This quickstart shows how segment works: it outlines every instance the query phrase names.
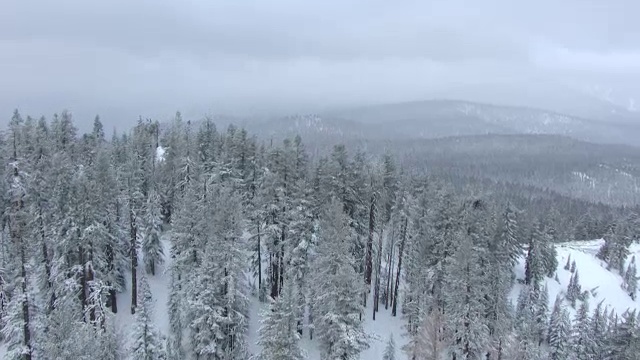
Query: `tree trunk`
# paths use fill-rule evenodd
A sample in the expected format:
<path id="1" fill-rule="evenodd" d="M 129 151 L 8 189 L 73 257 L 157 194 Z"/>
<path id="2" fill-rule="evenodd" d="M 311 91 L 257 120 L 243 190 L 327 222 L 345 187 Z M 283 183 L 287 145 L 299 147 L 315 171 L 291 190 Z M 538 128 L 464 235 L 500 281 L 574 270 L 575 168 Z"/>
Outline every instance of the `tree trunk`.
<path id="1" fill-rule="evenodd" d="M 261 254 L 261 242 L 260 225 L 258 221 L 256 228 L 257 228 L 257 251 L 258 273 L 258 292 L 260 300 L 261 301 L 266 300 L 262 298 L 262 268 L 261 259 L 262 261 Z"/>
<path id="2" fill-rule="evenodd" d="M 137 252 L 137 230 L 133 210 L 130 210 L 130 248 L 131 270 L 131 287 L 132 291 L 131 304 L 131 314 L 135 314 L 137 305 L 137 267 L 138 263 Z"/>
<path id="3" fill-rule="evenodd" d="M 393 280 L 392 277 L 392 271 L 394 258 L 394 254 L 395 244 L 394 245 L 395 237 L 395 229 L 393 234 L 391 240 L 388 259 L 387 264 L 387 280 L 386 284 L 384 301 L 385 305 L 385 310 L 388 310 L 389 302 L 390 300 L 391 284 Z"/>
<path id="4" fill-rule="evenodd" d="M 27 276 L 25 264 L 26 262 L 26 257 L 23 240 L 20 236 L 21 262 L 22 290 L 24 297 L 22 303 L 23 323 L 23 336 L 24 344 L 27 348 L 25 353 L 23 355 L 24 360 L 32 360 L 32 355 L 31 337 L 30 324 L 29 301 L 28 295 Z"/>
<path id="5" fill-rule="evenodd" d="M 82 313 L 83 321 L 87 322 L 84 316 L 87 305 L 87 289 L 86 268 L 86 264 L 84 254 L 84 250 L 81 245 L 78 249 L 78 255 L 79 263 L 82 268 L 80 275 L 80 280 L 79 278 L 81 289 L 79 295 L 82 308 Z"/>
<path id="6" fill-rule="evenodd" d="M 373 320 L 375 320 L 375 316 L 379 306 L 379 300 L 380 280 L 381 268 L 382 250 L 383 228 L 380 231 L 378 242 L 378 249 L 376 269 L 376 276 L 374 288 L 373 311 Z"/>
<path id="7" fill-rule="evenodd" d="M 279 292 L 278 288 L 280 275 L 280 267 L 279 269 L 280 261 L 280 252 L 278 248 L 278 242 L 276 242 L 276 253 L 274 257 L 271 262 L 271 290 L 270 294 L 273 299 L 277 298 Z"/>
<path id="8" fill-rule="evenodd" d="M 85 279 L 85 283 L 88 289 L 89 293 L 95 289 L 91 289 L 90 285 L 94 280 L 95 275 L 93 269 L 93 244 L 90 240 L 89 244 L 88 257 L 87 262 L 84 267 L 85 272 L 86 274 Z M 95 323 L 96 317 L 96 304 L 91 304 L 91 309 L 89 315 L 89 319 L 92 324 Z"/>
<path id="9" fill-rule="evenodd" d="M 373 240 L 375 228 L 375 196 L 372 196 L 370 201 L 369 216 L 369 232 L 366 245 L 365 264 L 365 282 L 367 286 L 367 294 L 370 290 L 373 266 L 372 262 Z M 366 304 L 366 294 L 365 296 L 365 306 Z"/>
<path id="10" fill-rule="evenodd" d="M 10 228 L 11 238 L 16 246 L 18 246 L 20 251 L 19 255 L 20 259 L 21 289 L 23 296 L 22 302 L 23 334 L 23 346 L 26 348 L 23 354 L 23 360 L 32 360 L 32 351 L 30 324 L 29 297 L 28 290 L 26 265 L 25 241 L 22 234 L 24 224 L 21 218 L 21 213 L 24 207 L 23 198 L 21 193 L 18 198 L 15 194 L 12 200 L 12 212 L 10 218 Z M 14 134 L 13 149 L 13 158 L 17 161 L 16 143 Z M 19 172 L 17 168 L 14 168 L 14 177 L 19 178 Z"/>
<path id="11" fill-rule="evenodd" d="M 112 244 L 108 244 L 106 247 L 106 256 L 108 273 L 113 275 L 115 271 L 115 263 L 114 265 L 115 259 L 114 250 Z M 116 291 L 112 282 L 108 280 L 107 285 L 109 288 L 109 295 L 107 299 L 107 306 L 111 308 L 113 313 L 117 313 Z"/>
<path id="12" fill-rule="evenodd" d="M 402 263 L 407 234 L 408 219 L 405 217 L 402 231 L 401 240 L 398 256 L 398 264 L 395 281 L 395 287 L 393 293 L 392 316 L 397 316 L 397 308 L 398 296 L 400 280 Z"/>
<path id="13" fill-rule="evenodd" d="M 282 289 L 284 282 L 285 265 L 284 262 L 284 249 L 286 237 L 285 227 L 283 224 L 282 229 L 282 235 L 279 253 L 279 261 L 280 263 L 279 268 L 278 289 L 277 296 L 280 296 L 279 295 L 282 290 Z"/>
<path id="14" fill-rule="evenodd" d="M 39 212 L 40 224 L 41 248 L 44 263 L 45 267 L 45 273 L 47 277 L 47 287 L 51 292 L 51 296 L 49 301 L 48 310 L 52 311 L 54 307 L 56 297 L 53 289 L 53 285 L 51 277 L 51 260 L 49 256 L 49 251 L 47 246 L 45 229 L 42 208 L 41 204 L 38 209 Z"/>

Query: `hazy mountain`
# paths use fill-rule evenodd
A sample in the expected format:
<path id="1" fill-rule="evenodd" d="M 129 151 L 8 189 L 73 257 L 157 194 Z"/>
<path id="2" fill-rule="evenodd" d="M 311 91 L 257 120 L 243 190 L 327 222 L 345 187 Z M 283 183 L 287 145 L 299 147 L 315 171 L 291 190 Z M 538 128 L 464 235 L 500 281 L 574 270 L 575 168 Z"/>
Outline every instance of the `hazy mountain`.
<path id="1" fill-rule="evenodd" d="M 443 100 L 434 100 L 369 106 L 337 110 L 315 115 L 308 115 L 273 119 L 260 123 L 247 125 L 261 134 L 272 136 L 289 136 L 295 134 L 311 134 L 342 139 L 408 139 L 491 134 L 550 134 L 567 136 L 582 140 L 601 143 L 614 143 L 638 145 L 640 137 L 640 123 L 613 121 L 599 121 L 550 111 L 531 108 L 493 105 L 463 101 Z"/>

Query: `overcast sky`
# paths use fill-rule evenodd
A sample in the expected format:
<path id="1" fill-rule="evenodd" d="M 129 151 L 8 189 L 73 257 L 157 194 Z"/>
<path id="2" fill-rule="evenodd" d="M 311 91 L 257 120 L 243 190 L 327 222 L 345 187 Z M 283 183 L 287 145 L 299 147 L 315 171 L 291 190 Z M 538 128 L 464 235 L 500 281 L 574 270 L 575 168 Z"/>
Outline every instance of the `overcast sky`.
<path id="1" fill-rule="evenodd" d="M 59 1 L 3 0 L 0 13 L 0 112 L 7 118 L 16 106 L 25 114 L 48 115 L 65 107 L 73 111 L 78 122 L 88 121 L 100 112 L 109 124 L 131 124 L 138 116 L 167 116 L 179 109 L 188 114 L 221 113 L 249 113 L 311 110 L 343 105 L 439 98 L 458 98 L 529 105 L 528 91 L 547 94 L 566 91 L 562 86 L 610 88 L 624 102 L 640 90 L 640 2 L 635 0 L 539 0 L 533 1 L 489 0 L 467 1 L 456 0 L 428 1 L 327 0 L 319 1 L 281 0 L 175 1 L 159 0 Z M 503 91 L 514 87 L 521 91 Z"/>

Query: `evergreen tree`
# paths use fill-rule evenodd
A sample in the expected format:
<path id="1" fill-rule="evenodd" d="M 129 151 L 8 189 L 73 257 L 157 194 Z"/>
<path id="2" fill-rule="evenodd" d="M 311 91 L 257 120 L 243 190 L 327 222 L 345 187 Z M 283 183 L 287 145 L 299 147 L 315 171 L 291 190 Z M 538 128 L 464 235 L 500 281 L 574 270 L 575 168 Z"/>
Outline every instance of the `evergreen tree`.
<path id="1" fill-rule="evenodd" d="M 595 354 L 592 352 L 594 345 L 591 328 L 591 320 L 589 314 L 589 309 L 588 302 L 584 301 L 581 305 L 574 321 L 571 344 L 572 351 L 576 360 L 589 360 L 595 358 Z"/>
<path id="2" fill-rule="evenodd" d="M 303 352 L 300 348 L 299 343 L 300 337 L 297 330 L 297 304 L 298 298 L 296 293 L 295 282 L 286 277 L 282 295 L 274 300 L 270 308 L 264 315 L 261 328 L 259 330 L 259 343 L 262 348 L 260 358 L 266 360 L 295 360 L 304 358 Z"/>
<path id="3" fill-rule="evenodd" d="M 395 347 L 396 349 L 395 341 L 393 337 L 393 334 L 391 334 L 388 341 L 384 351 L 383 358 L 383 360 L 395 360 Z"/>
<path id="4" fill-rule="evenodd" d="M 28 187 L 24 179 L 25 175 L 21 168 L 19 153 L 20 137 L 19 133 L 22 120 L 16 109 L 10 125 L 11 129 L 10 150 L 12 154 L 8 170 L 7 187 L 10 191 L 7 195 L 10 203 L 9 218 L 9 228 L 11 243 L 11 254 L 14 258 L 14 280 L 12 286 L 14 291 L 8 304 L 5 316 L 3 320 L 4 325 L 3 331 L 8 347 L 6 358 L 13 359 L 31 360 L 34 352 L 33 319 L 33 295 L 30 291 L 28 268 L 28 240 L 28 214 L 25 202 L 27 195 L 26 191 Z"/>
<path id="5" fill-rule="evenodd" d="M 145 215 L 145 231 L 143 237 L 141 248 L 146 269 L 152 276 L 155 275 L 157 265 L 161 265 L 164 261 L 164 252 L 161 240 L 162 224 L 160 200 L 158 195 L 153 191 L 152 191 L 146 204 Z"/>
<path id="6" fill-rule="evenodd" d="M 607 347 L 607 355 L 613 359 L 631 359 L 636 357 L 640 350 L 640 335 L 636 310 L 627 310 L 622 316 L 622 321 L 618 323 L 614 323 L 610 336 L 610 340 Z"/>
<path id="7" fill-rule="evenodd" d="M 162 360 L 166 359 L 166 351 L 164 348 L 164 342 L 154 325 L 152 319 L 153 315 L 152 311 L 153 303 L 151 291 L 145 275 L 140 278 L 138 290 L 140 294 L 139 298 L 140 302 L 136 316 L 136 320 L 132 334 L 133 341 L 131 351 L 131 358 L 137 360 Z"/>
<path id="8" fill-rule="evenodd" d="M 324 355 L 328 358 L 357 359 L 361 351 L 368 347 L 367 337 L 362 327 L 361 315 L 363 310 L 359 301 L 362 291 L 357 284 L 361 284 L 353 266 L 354 260 L 349 249 L 353 234 L 348 224 L 348 219 L 340 202 L 333 200 L 326 209 L 320 227 L 318 251 L 314 266 L 315 272 L 314 285 L 316 289 L 313 304 L 314 312 L 322 315 L 314 319 L 314 324 L 321 342 Z"/>
<path id="9" fill-rule="evenodd" d="M 445 355 L 446 347 L 444 339 L 444 317 L 439 311 L 435 309 L 426 316 L 408 345 L 405 349 L 410 359 L 440 360 Z"/>
<path id="10" fill-rule="evenodd" d="M 589 354 L 593 354 L 594 358 L 599 359 L 604 357 L 604 350 L 605 340 L 607 329 L 607 321 L 606 316 L 607 310 L 602 308 L 602 302 L 600 302 L 595 309 L 590 321 L 590 328 L 589 335 L 592 341 L 592 343 L 589 348 L 588 351 Z"/>
<path id="11" fill-rule="evenodd" d="M 579 283 L 579 274 L 576 270 L 572 275 L 569 282 L 566 295 L 567 300 L 568 300 L 573 308 L 576 306 L 576 302 L 581 296 L 582 291 L 581 286 Z"/>
<path id="12" fill-rule="evenodd" d="M 547 330 L 547 325 L 549 321 L 549 300 L 548 289 L 545 283 L 545 285 L 539 293 L 534 289 L 534 293 L 533 296 L 535 300 L 534 313 L 536 334 L 537 336 L 537 342 L 540 346 L 546 339 L 548 331 Z"/>
<path id="13" fill-rule="evenodd" d="M 489 340 L 488 328 L 483 315 L 484 311 L 481 301 L 482 295 L 481 281 L 478 276 L 478 251 L 474 248 L 470 236 L 461 235 L 459 247 L 455 257 L 446 272 L 446 304 L 445 311 L 447 323 L 447 332 L 452 342 L 449 346 L 450 353 L 457 358 L 472 359 L 478 358 L 487 351 Z"/>
<path id="14" fill-rule="evenodd" d="M 636 265 L 635 256 L 633 256 L 629 265 L 628 266 L 626 271 L 624 275 L 624 280 L 625 288 L 630 297 L 635 301 L 637 296 L 638 282 L 637 272 Z"/>
<path id="15" fill-rule="evenodd" d="M 569 271 L 570 271 L 571 267 L 571 255 L 569 254 L 568 258 L 567 256 L 567 261 L 564 267 L 564 270 Z"/>
<path id="16" fill-rule="evenodd" d="M 570 341 L 571 329 L 571 325 L 569 315 L 562 303 L 562 299 L 557 297 L 554 304 L 553 310 L 551 314 L 548 333 L 548 340 L 550 351 L 550 358 L 553 360 L 564 360 L 568 359 L 571 352 L 571 345 Z"/>

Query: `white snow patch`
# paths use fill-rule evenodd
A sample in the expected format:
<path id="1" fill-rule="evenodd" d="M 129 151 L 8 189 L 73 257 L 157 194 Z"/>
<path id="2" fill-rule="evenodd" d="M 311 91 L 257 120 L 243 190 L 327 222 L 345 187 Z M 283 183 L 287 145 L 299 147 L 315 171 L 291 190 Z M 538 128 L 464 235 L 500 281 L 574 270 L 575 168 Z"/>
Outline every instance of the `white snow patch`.
<path id="1" fill-rule="evenodd" d="M 162 146 L 158 146 L 156 149 L 156 159 L 159 163 L 160 162 L 164 161 L 165 157 L 165 150 Z"/>
<path id="2" fill-rule="evenodd" d="M 156 266 L 156 275 L 146 274 L 150 289 L 152 294 L 153 306 L 153 321 L 159 332 L 165 336 L 169 336 L 168 300 L 169 290 L 169 282 L 168 269 L 171 261 L 170 252 L 170 243 L 167 235 L 163 235 L 162 240 L 165 260 L 164 264 Z M 126 278 L 126 283 L 127 287 L 125 291 L 118 294 L 117 299 L 118 312 L 116 315 L 116 322 L 118 330 L 127 335 L 124 340 L 128 341 L 132 338 L 128 335 L 132 332 L 135 321 L 135 315 L 131 315 L 131 276 L 129 273 Z M 138 278 L 145 273 L 142 257 L 140 255 L 138 270 Z"/>
<path id="3" fill-rule="evenodd" d="M 360 354 L 360 359 L 374 359 L 381 358 L 383 354 L 390 336 L 393 335 L 396 346 L 396 359 L 403 359 L 407 357 L 402 350 L 402 347 L 407 344 L 408 340 L 405 336 L 404 323 L 400 307 L 396 317 L 391 316 L 391 305 L 388 310 L 384 310 L 384 304 L 380 303 L 380 309 L 376 316 L 376 321 L 372 320 L 372 294 L 368 300 L 367 308 L 363 314 L 365 331 L 371 338 L 369 342 L 369 348 Z M 248 335 L 249 349 L 252 355 L 259 355 L 261 347 L 257 344 L 258 338 L 258 331 L 260 327 L 261 316 L 268 308 L 268 304 L 264 303 L 260 303 L 257 297 L 251 297 L 249 330 Z M 300 342 L 300 346 L 306 354 L 308 360 L 321 360 L 321 354 L 317 337 L 310 341 L 309 334 L 309 328 L 307 323 L 305 323 L 302 337 Z"/>
<path id="4" fill-rule="evenodd" d="M 604 240 L 600 240 L 568 242 L 556 245 L 557 252 L 558 266 L 556 273 L 558 277 L 559 283 L 554 278 L 546 278 L 545 282 L 549 291 L 550 308 L 558 294 L 565 295 L 572 273 L 564 268 L 569 256 L 576 262 L 576 268 L 579 274 L 579 280 L 583 290 L 591 291 L 588 301 L 592 312 L 598 303 L 602 302 L 603 307 L 607 307 L 620 314 L 624 313 L 627 309 L 640 309 L 639 303 L 633 300 L 622 287 L 623 281 L 622 276 L 614 270 L 607 270 L 607 264 L 596 257 L 599 248 L 604 244 Z M 521 258 L 515 269 L 516 279 L 524 279 L 525 267 L 525 257 Z M 518 295 L 523 286 L 518 283 L 511 292 L 511 298 L 514 305 L 517 301 Z M 630 248 L 630 255 L 628 261 L 634 256 L 640 255 L 640 244 L 632 244 Z M 570 309 L 574 315 L 577 309 Z"/>

